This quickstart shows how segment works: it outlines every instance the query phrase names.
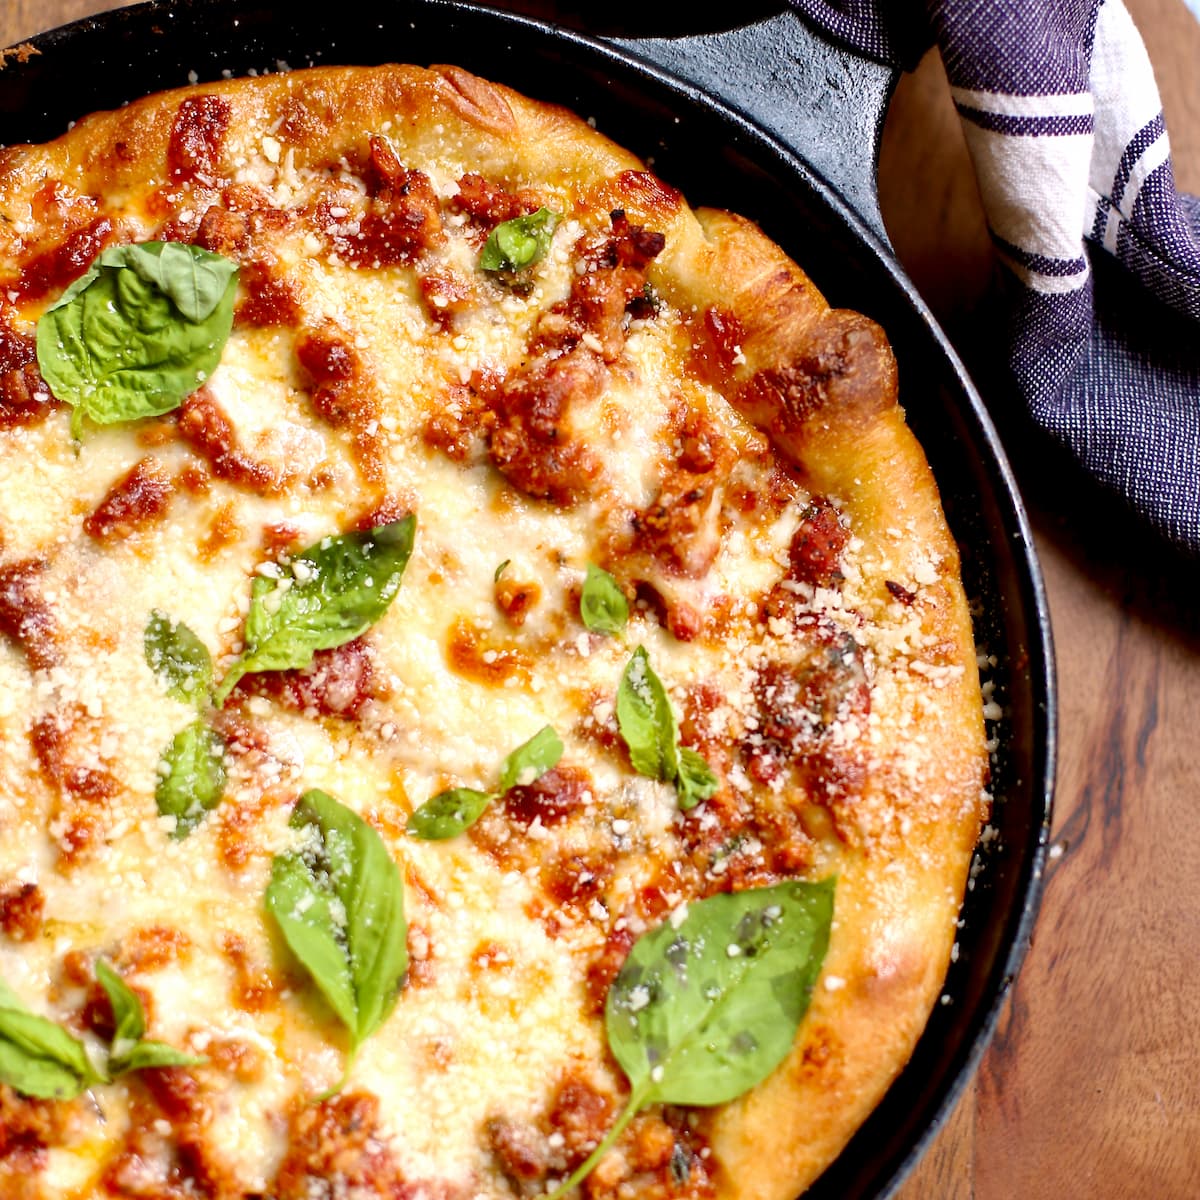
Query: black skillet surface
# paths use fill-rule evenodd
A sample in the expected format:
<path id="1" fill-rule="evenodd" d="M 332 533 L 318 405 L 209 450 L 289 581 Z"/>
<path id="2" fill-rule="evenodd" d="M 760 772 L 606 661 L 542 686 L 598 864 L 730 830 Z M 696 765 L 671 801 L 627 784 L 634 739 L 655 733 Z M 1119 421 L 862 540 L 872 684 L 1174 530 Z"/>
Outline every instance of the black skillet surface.
<path id="1" fill-rule="evenodd" d="M 740 29 L 696 33 L 700 18 L 670 3 L 643 14 L 579 14 L 562 3 L 558 18 L 618 36 L 605 42 L 532 17 L 445 0 L 395 0 L 391 3 L 272 4 L 257 0 L 154 0 L 75 23 L 32 40 L 39 53 L 0 70 L 0 143 L 55 137 L 72 118 L 163 88 L 239 74 L 334 63 L 452 62 L 593 118 L 599 129 L 644 158 L 694 204 L 730 208 L 754 219 L 803 266 L 832 303 L 864 311 L 887 329 L 899 362 L 902 402 L 937 476 L 948 518 L 962 550 L 966 587 L 976 606 L 977 640 L 999 659 L 991 675 L 1006 716 L 994 729 L 999 741 L 993 773 L 995 839 L 990 842 L 964 906 L 958 959 L 912 1060 L 877 1109 L 804 1200 L 879 1200 L 893 1193 L 936 1129 L 982 1054 L 1030 935 L 1040 889 L 1049 823 L 1055 744 L 1053 665 L 1047 611 L 1029 530 L 997 437 L 958 359 L 891 255 L 879 217 L 873 182 L 879 131 L 894 80 L 887 71 L 826 43 L 770 0 L 747 0 L 739 10 Z M 549 0 L 512 0 L 527 9 L 549 10 Z M 651 36 L 682 27 L 693 32 L 673 38 Z"/>

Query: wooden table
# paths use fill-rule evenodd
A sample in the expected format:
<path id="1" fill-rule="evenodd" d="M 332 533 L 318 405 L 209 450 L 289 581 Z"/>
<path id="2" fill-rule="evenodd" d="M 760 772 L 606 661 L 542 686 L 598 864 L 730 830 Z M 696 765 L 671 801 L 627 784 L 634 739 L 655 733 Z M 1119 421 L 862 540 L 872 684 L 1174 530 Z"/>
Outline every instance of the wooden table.
<path id="1" fill-rule="evenodd" d="M 1032 514 L 1047 582 L 1059 662 L 1061 746 L 1054 853 L 1033 945 L 983 1066 L 897 1200 L 1196 1200 L 1200 1195 L 1200 671 L 1200 565 L 1172 559 L 1098 495 L 1047 472 L 1039 454 L 1022 451 L 1015 462 Z M 967 360 L 982 366 L 981 303 L 994 265 L 964 146 L 939 63 L 932 55 L 901 83 L 888 120 L 880 178 L 884 215 L 901 259 Z M 1200 29 L 1179 0 L 1126 0 L 1157 68 L 1180 187 L 1200 193 Z M 0 46 L 82 15 L 120 6 L 109 0 L 4 0 L 0 7 Z"/>

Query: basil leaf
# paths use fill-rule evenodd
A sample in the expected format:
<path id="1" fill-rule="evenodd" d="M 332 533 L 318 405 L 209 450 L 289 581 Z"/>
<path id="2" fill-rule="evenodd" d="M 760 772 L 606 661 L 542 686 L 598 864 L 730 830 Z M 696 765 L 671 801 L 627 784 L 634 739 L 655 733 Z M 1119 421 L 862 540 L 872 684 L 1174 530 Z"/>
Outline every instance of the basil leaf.
<path id="1" fill-rule="evenodd" d="M 61 1064 L 55 1060 L 31 1052 L 8 1040 L 4 1030 L 0 1028 L 0 1082 L 8 1085 L 24 1096 L 45 1099 L 70 1099 L 80 1094 L 89 1084 L 70 1067 Z"/>
<path id="2" fill-rule="evenodd" d="M 171 837 L 181 839 L 191 833 L 208 812 L 219 804 L 224 792 L 227 777 L 224 764 L 225 742 L 201 717 L 173 737 L 164 755 L 155 794 L 159 814 L 176 817 L 176 825 Z"/>
<path id="3" fill-rule="evenodd" d="M 791 881 L 770 887 L 717 895 L 689 905 L 686 917 L 677 928 L 670 921 L 639 938 L 611 987 L 606 1001 L 606 1030 L 611 1050 L 637 1092 L 650 1082 L 644 1103 L 715 1105 L 734 1099 L 765 1078 L 789 1052 L 826 953 L 833 912 L 834 879 L 814 883 Z"/>
<path id="4" fill-rule="evenodd" d="M 115 1029 L 113 1040 L 114 1045 L 122 1041 L 136 1042 L 144 1036 L 146 1026 L 144 1012 L 140 999 L 119 974 L 103 960 L 97 959 L 95 966 L 95 973 L 109 1000 L 113 1014 Z"/>
<path id="5" fill-rule="evenodd" d="M 413 545 L 416 518 L 411 515 L 369 531 L 329 536 L 297 555 L 276 579 L 256 576 L 252 585 L 251 603 L 245 626 L 245 651 L 233 664 L 214 695 L 214 705 L 221 706 L 244 673 L 307 667 L 317 650 L 337 647 L 361 635 L 383 615 L 398 591 Z"/>
<path id="6" fill-rule="evenodd" d="M 208 650 L 195 633 L 183 622 L 174 622 L 165 614 L 158 610 L 152 610 L 144 634 L 144 651 L 147 663 L 153 672 L 163 680 L 171 696 L 186 703 L 198 704 L 203 702 L 212 683 L 212 664 Z"/>
<path id="7" fill-rule="evenodd" d="M 119 974 L 103 960 L 97 960 L 94 971 L 111 1004 L 115 1026 L 108 1065 L 109 1076 L 113 1078 L 132 1071 L 154 1067 L 200 1065 L 204 1060 L 187 1054 L 165 1043 L 153 1040 L 143 1040 L 146 1027 L 145 1015 L 140 999 Z"/>
<path id="8" fill-rule="evenodd" d="M 289 948 L 318 986 L 325 999 L 344 1025 L 353 1031 L 357 1024 L 357 1008 L 348 956 L 345 947 L 345 912 L 329 884 L 329 875 L 319 856 L 324 850 L 323 844 L 310 853 L 311 865 L 303 855 L 276 856 L 273 860 L 271 876 L 266 895 L 267 908 L 277 923 Z"/>
<path id="9" fill-rule="evenodd" d="M 104 1080 L 92 1065 L 82 1043 L 53 1021 L 30 1012 L 11 989 L 0 980 L 0 1082 L 7 1084 L 23 1095 L 46 1099 L 68 1099 L 80 1094 L 85 1088 Z"/>
<path id="10" fill-rule="evenodd" d="M 151 1039 L 139 1041 L 119 1058 L 115 1056 L 109 1060 L 109 1069 L 113 1077 L 139 1070 L 175 1066 L 194 1066 L 203 1065 L 207 1060 L 201 1057 L 192 1056 L 165 1043 Z"/>
<path id="11" fill-rule="evenodd" d="M 633 653 L 623 673 L 617 694 L 616 709 L 619 731 L 627 746 L 632 764 L 639 774 L 667 782 L 673 782 L 678 770 L 676 723 L 665 688 L 650 664 L 645 647 L 639 646 Z"/>
<path id="12" fill-rule="evenodd" d="M 693 903 L 678 928 L 670 921 L 639 938 L 607 993 L 605 1020 L 609 1048 L 631 1082 L 631 1096 L 611 1129 L 582 1164 L 546 1200 L 558 1200 L 589 1175 L 638 1112 L 654 1103 L 707 1106 L 733 1101 L 768 1076 L 790 1052 L 826 954 L 832 922 L 835 879 L 815 883 L 797 881 L 713 897 Z"/>
<path id="13" fill-rule="evenodd" d="M 650 664 L 645 648 L 639 646 L 632 655 L 623 673 L 617 694 L 616 711 L 619 731 L 628 749 L 632 765 L 641 775 L 675 784 L 681 810 L 688 810 L 715 793 L 719 784 L 716 775 L 703 757 L 693 749 L 680 746 L 678 726 L 665 688 Z"/>
<path id="14" fill-rule="evenodd" d="M 72 434 L 80 438 L 85 417 L 101 425 L 155 415 L 173 410 L 215 371 L 231 329 L 237 286 L 238 264 L 201 248 L 185 244 L 160 242 L 108 247 L 96 259 L 87 273 L 72 284 L 38 321 L 37 356 L 39 369 L 56 398 L 73 406 Z"/>
<path id="15" fill-rule="evenodd" d="M 498 582 L 504 572 L 511 562 L 511 559 L 505 559 L 496 567 L 494 574 L 494 582 Z"/>
<path id="16" fill-rule="evenodd" d="M 677 794 L 680 808 L 685 811 L 689 810 L 701 801 L 710 798 L 716 791 L 719 785 L 718 778 L 702 755 L 690 747 L 680 747 L 678 771 L 676 782 Z"/>
<path id="17" fill-rule="evenodd" d="M 302 796 L 289 824 L 308 833 L 307 844 L 297 852 L 275 857 L 265 903 L 290 948 L 350 1032 L 354 1049 L 381 1024 L 393 1008 L 408 962 L 401 874 L 378 833 L 358 816 L 325 793 L 314 789 Z"/>
<path id="18" fill-rule="evenodd" d="M 613 576 L 606 571 L 589 563 L 580 598 L 580 614 L 584 625 L 589 631 L 609 635 L 618 634 L 624 630 L 628 622 L 629 612 L 627 599 Z"/>
<path id="19" fill-rule="evenodd" d="M 192 322 L 204 322 L 214 313 L 225 297 L 231 280 L 235 279 L 239 268 L 235 262 L 191 244 L 174 242 L 154 242 L 111 247 L 96 260 L 99 266 L 128 266 L 144 280 L 155 285 L 171 300 L 186 319 Z"/>
<path id="20" fill-rule="evenodd" d="M 499 790 L 493 794 L 469 788 L 449 789 L 431 798 L 412 813 L 406 825 L 408 834 L 424 840 L 444 840 L 458 835 L 476 822 L 491 801 L 518 784 L 528 785 L 558 764 L 563 752 L 563 745 L 554 729 L 547 725 L 507 756 L 501 764 Z"/>
<path id="21" fill-rule="evenodd" d="M 480 266 L 484 271 L 517 271 L 532 265 L 544 257 L 549 248 L 554 231 L 561 219 L 561 215 L 543 207 L 532 213 L 503 222 L 494 228 L 481 251 Z"/>
<path id="22" fill-rule="evenodd" d="M 456 836 L 471 826 L 477 821 L 493 798 L 492 794 L 468 788 L 456 788 L 442 792 L 425 802 L 411 814 L 405 827 L 409 834 L 422 840 L 445 840 Z"/>
<path id="23" fill-rule="evenodd" d="M 558 764 L 563 752 L 563 744 L 552 727 L 547 725 L 507 756 L 501 765 L 499 791 L 502 793 L 519 784 L 527 786 Z"/>

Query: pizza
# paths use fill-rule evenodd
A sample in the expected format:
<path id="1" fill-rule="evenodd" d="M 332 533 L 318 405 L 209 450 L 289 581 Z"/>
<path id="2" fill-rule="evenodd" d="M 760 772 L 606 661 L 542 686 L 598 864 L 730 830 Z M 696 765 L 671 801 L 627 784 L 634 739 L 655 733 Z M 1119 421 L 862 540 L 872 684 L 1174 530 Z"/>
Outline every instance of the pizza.
<path id="1" fill-rule="evenodd" d="M 55 142 L 0 151 L 0 1193 L 19 1200 L 125 1197 L 304 1200 L 565 1196 L 780 1199 L 801 1193 L 833 1159 L 905 1064 L 938 996 L 988 798 L 983 699 L 959 560 L 926 459 L 905 423 L 886 335 L 864 315 L 831 308 L 798 266 L 747 219 L 688 205 L 680 193 L 577 116 L 450 66 L 314 69 L 195 85 L 83 118 Z"/>

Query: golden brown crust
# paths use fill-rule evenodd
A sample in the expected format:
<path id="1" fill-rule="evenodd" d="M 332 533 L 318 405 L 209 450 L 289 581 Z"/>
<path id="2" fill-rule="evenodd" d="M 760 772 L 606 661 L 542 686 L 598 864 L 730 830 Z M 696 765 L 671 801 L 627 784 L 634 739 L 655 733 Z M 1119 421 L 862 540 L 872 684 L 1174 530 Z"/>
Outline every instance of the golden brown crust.
<path id="1" fill-rule="evenodd" d="M 910 1055 L 944 979 L 982 808 L 986 761 L 974 645 L 956 549 L 943 517 L 933 476 L 898 404 L 896 364 L 882 329 L 859 313 L 831 309 L 805 274 L 750 222 L 725 212 L 689 208 L 680 194 L 578 118 L 452 66 L 318 69 L 186 88 L 85 118 L 56 143 L 0 151 L 0 262 L 24 268 L 82 229 L 95 241 L 141 239 L 167 221 L 231 255 L 247 254 L 252 222 L 227 195 L 251 162 L 278 168 L 271 180 L 348 166 L 357 179 L 452 161 L 513 193 L 543 190 L 571 200 L 573 217 L 610 238 L 579 253 L 594 290 L 579 284 L 530 333 L 529 353 L 505 377 L 455 382 L 453 419 L 440 411 L 425 428 L 425 450 L 465 462 L 490 438 L 490 462 L 516 492 L 565 509 L 592 500 L 607 483 L 602 467 L 576 435 L 566 400 L 547 418 L 553 389 L 592 401 L 621 373 L 629 310 L 645 283 L 680 315 L 685 334 L 672 347 L 682 410 L 705 386 L 765 435 L 796 493 L 823 498 L 854 542 L 853 564 L 856 605 L 877 614 L 911 603 L 928 651 L 888 677 L 883 733 L 849 800 L 829 806 L 838 837 L 812 836 L 806 875 L 838 874 L 836 936 L 793 1053 L 771 1077 L 741 1099 L 696 1120 L 713 1153 L 703 1185 L 738 1200 L 782 1200 L 813 1181 L 870 1112 Z M 318 415 L 350 430 L 366 508 L 379 504 L 389 481 L 375 439 L 381 410 L 350 333 L 309 318 L 295 281 L 263 255 L 244 274 L 263 284 L 253 324 L 295 331 L 299 384 Z M 736 448 L 719 427 L 680 419 L 675 428 L 684 447 L 672 468 L 686 483 L 635 513 L 632 556 L 661 569 L 664 604 L 712 565 L 713 514 L 752 430 Z M 267 498 L 301 485 L 299 473 L 266 466 L 241 450 L 229 416 L 204 389 L 187 400 L 177 428 L 215 477 Z M 149 455 L 137 475 L 93 503 L 88 532 L 103 543 L 164 519 L 176 485 Z M 37 564 L 7 565 L 9 602 L 0 623 L 35 665 L 54 660 L 54 625 L 29 590 Z M 454 669 L 493 685 L 527 677 L 521 654 L 486 646 L 476 627 L 461 624 Z M 419 290 L 443 333 L 478 294 L 449 270 L 422 277 Z M 440 245 L 445 203 L 428 190 L 420 216 L 430 221 L 384 265 L 407 268 Z M 495 593 L 511 629 L 520 630 L 539 585 L 511 579 Z M 299 1193 L 332 1152 L 322 1141 L 319 1153 L 288 1157 L 286 1194 Z M 669 628 L 682 642 L 712 630 L 678 602 Z M 506 1129 L 495 1137 L 521 1173 L 527 1132 Z M 314 701 L 310 679 L 290 691 L 326 716 L 346 713 Z M 57 292 L 30 288 L 25 321 Z M 900 727 L 911 719 L 922 750 L 918 763 Z M 540 420 L 556 450 L 532 455 Z M 354 1095 L 325 1105 L 343 1122 Z M 384 134 L 399 157 L 389 166 L 375 137 Z M 673 558 L 654 538 L 664 528 L 675 542 Z M 400 1179 L 392 1163 L 359 1166 Z M 413 968 L 417 982 L 434 972 L 429 960 Z M 315 495 L 327 486 L 314 476 L 301 481 Z M 662 236 L 661 246 L 638 241 L 646 229 Z M 63 196 L 46 198 L 46 180 L 62 185 Z M 584 912 L 595 896 L 581 893 L 571 899 Z M 209 484 L 191 470 L 196 495 Z M 623 546 L 624 525 L 605 544 Z M 213 527 L 214 557 L 226 543 Z M 223 204 L 205 224 L 205 206 Z M 111 231 L 94 225 L 111 213 Z"/>
<path id="2" fill-rule="evenodd" d="M 453 67 L 385 66 L 366 72 L 353 68 L 318 68 L 289 74 L 220 82 L 166 92 L 117 110 L 84 116 L 68 135 L 41 147 L 12 146 L 0 151 L 0 207 L 25 199 L 47 177 L 64 180 L 83 194 L 112 196 L 169 183 L 168 150 L 181 103 L 213 96 L 228 105 L 227 135 L 214 164 L 217 174 L 232 175 L 239 157 L 251 153 L 264 133 L 285 138 L 298 167 L 336 164 L 341 158 L 360 161 L 367 156 L 369 132 L 390 126 L 414 152 L 434 141 L 462 146 L 479 170 L 490 177 L 526 177 L 547 180 L 573 176 L 583 179 L 641 167 L 637 160 L 594 132 L 580 138 L 581 123 L 564 109 L 534 103 L 509 90 Z"/>

